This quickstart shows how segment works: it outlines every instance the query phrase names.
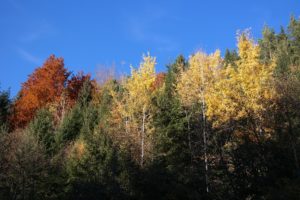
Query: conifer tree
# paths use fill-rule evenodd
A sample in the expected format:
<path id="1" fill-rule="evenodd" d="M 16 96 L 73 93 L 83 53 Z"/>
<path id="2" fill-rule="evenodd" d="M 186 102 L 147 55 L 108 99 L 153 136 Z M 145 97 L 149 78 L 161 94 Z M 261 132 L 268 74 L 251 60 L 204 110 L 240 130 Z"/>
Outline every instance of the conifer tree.
<path id="1" fill-rule="evenodd" d="M 48 155 L 49 155 L 54 151 L 55 145 L 55 136 L 53 118 L 52 114 L 47 110 L 46 109 L 42 109 L 37 112 L 37 113 L 34 119 L 30 124 L 30 131 L 44 147 Z"/>
<path id="2" fill-rule="evenodd" d="M 1 91 L 0 89 L 0 129 L 4 128 L 8 128 L 9 124 L 9 119 L 11 112 L 11 103 L 12 103 L 10 99 L 10 95 L 9 91 Z"/>

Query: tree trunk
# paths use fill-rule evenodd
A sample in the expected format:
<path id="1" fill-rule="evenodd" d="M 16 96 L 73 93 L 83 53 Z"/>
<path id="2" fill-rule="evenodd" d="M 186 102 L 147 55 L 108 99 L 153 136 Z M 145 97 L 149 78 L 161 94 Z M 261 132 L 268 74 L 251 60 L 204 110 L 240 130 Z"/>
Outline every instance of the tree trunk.
<path id="1" fill-rule="evenodd" d="M 143 108 L 143 113 L 142 122 L 142 126 L 141 141 L 141 164 L 140 162 L 141 166 L 142 167 L 143 167 L 144 161 L 144 146 L 145 130 L 145 119 L 146 117 L 145 108 Z"/>
<path id="2" fill-rule="evenodd" d="M 202 112 L 203 128 L 202 126 L 203 132 L 203 137 L 204 149 L 204 153 L 205 169 L 205 176 L 206 186 L 206 190 L 207 194 L 209 192 L 208 179 L 208 166 L 207 149 L 207 143 L 206 126 L 206 121 L 205 112 L 204 108 L 205 110 L 205 104 L 204 99 L 203 97 L 202 108 Z"/>
<path id="3" fill-rule="evenodd" d="M 185 111 L 186 116 L 188 127 L 188 142 L 190 155 L 191 159 L 190 157 L 191 161 L 192 164 L 193 156 L 192 149 L 191 140 L 190 125 L 189 119 L 190 120 L 188 116 L 186 109 Z"/>
<path id="4" fill-rule="evenodd" d="M 287 119 L 288 117 L 288 132 L 291 145 L 293 153 L 294 160 L 295 162 L 295 166 L 298 174 L 299 172 L 300 174 L 299 169 L 299 163 L 298 156 L 297 152 L 296 145 L 297 138 L 295 138 L 294 134 L 292 121 L 288 115 Z"/>
<path id="5" fill-rule="evenodd" d="M 128 136 L 128 117 L 126 117 L 125 120 L 125 131 Z"/>
<path id="6" fill-rule="evenodd" d="M 205 176 L 206 188 L 206 192 L 209 193 L 209 189 L 208 172 L 208 166 L 207 149 L 207 141 L 206 128 L 206 124 L 205 107 L 205 86 L 204 71 L 202 66 L 201 70 L 202 82 L 202 87 L 200 91 L 202 98 L 202 117 L 203 125 L 202 123 L 203 134 L 204 152 L 205 170 Z"/>

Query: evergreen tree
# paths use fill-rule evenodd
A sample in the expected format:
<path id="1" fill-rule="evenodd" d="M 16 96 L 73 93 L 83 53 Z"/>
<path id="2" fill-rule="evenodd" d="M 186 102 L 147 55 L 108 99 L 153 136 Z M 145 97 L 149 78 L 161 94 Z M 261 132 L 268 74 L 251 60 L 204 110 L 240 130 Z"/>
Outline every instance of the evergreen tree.
<path id="1" fill-rule="evenodd" d="M 79 95 L 76 105 L 73 107 L 69 113 L 67 113 L 59 127 L 56 134 L 56 141 L 58 145 L 62 145 L 68 142 L 70 142 L 74 140 L 79 136 L 81 132 L 86 131 L 84 132 L 89 132 L 90 130 L 93 126 L 95 122 L 95 117 L 96 113 L 92 110 L 91 111 L 90 103 L 92 99 L 92 88 L 91 81 L 87 79 L 84 83 Z M 90 120 L 91 116 L 94 120 Z"/>
<path id="2" fill-rule="evenodd" d="M 82 114 L 78 105 L 77 105 L 64 117 L 62 122 L 58 128 L 57 132 L 56 133 L 55 139 L 58 146 L 59 147 L 63 147 L 61 146 L 67 143 L 70 142 L 75 139 L 80 135 L 80 131 L 82 127 L 82 122 L 83 124 L 82 118 L 83 118 Z"/>
<path id="3" fill-rule="evenodd" d="M 223 61 L 223 66 L 226 67 L 230 65 L 231 66 L 235 68 L 237 67 L 236 65 L 236 61 L 239 60 L 239 56 L 237 52 L 236 51 L 236 50 L 229 51 L 231 50 L 227 49 L 226 49 Z"/>
<path id="4" fill-rule="evenodd" d="M 296 65 L 300 65 L 300 19 L 296 19 L 293 15 L 290 20 L 289 26 L 288 27 L 289 37 L 291 48 L 291 60 L 292 64 Z"/>
<path id="5" fill-rule="evenodd" d="M 48 171 L 48 162 L 46 158 L 42 147 L 32 134 L 29 131 L 25 130 L 8 134 L 6 137 L 6 143 L 2 144 L 8 148 L 5 155 L 4 155 L 6 163 L 5 164 L 5 171 L 0 172 L 1 177 L 0 188 L 0 195 L 1 199 L 42 199 L 45 197 Z"/>
<path id="6" fill-rule="evenodd" d="M 11 113 L 11 104 L 10 95 L 9 91 L 1 91 L 0 89 L 0 129 L 7 128 L 8 128 L 9 124 L 9 117 Z"/>
<path id="7" fill-rule="evenodd" d="M 155 98 L 154 103 L 157 110 L 154 119 L 156 133 L 155 134 L 155 158 L 150 166 L 144 171 L 143 182 L 146 195 L 145 199 L 196 199 L 204 196 L 198 188 L 204 188 L 202 174 L 200 169 L 193 157 L 193 151 L 192 146 L 194 145 L 192 141 L 197 133 L 196 128 L 194 129 L 195 122 L 188 117 L 186 115 L 177 95 L 176 85 L 181 72 L 187 69 L 188 64 L 185 60 L 183 56 L 179 56 L 174 63 L 168 66 L 168 71 L 166 75 L 165 82 L 163 90 L 159 92 Z M 147 190 L 150 184 L 152 190 Z M 159 181 L 159 185 L 155 184 Z"/>
<path id="8" fill-rule="evenodd" d="M 113 145 L 107 135 L 100 131 L 96 131 L 86 139 L 78 139 L 74 144 L 71 149 L 68 157 L 66 169 L 68 174 L 68 182 L 69 186 L 68 188 L 70 199 L 126 199 L 132 196 L 131 180 L 134 176 L 130 173 L 134 171 L 130 169 L 130 162 L 127 161 L 128 158 L 122 156 Z"/>
<path id="9" fill-rule="evenodd" d="M 260 50 L 261 59 L 263 63 L 268 63 L 272 61 L 272 59 L 274 59 L 276 55 L 275 56 L 277 44 L 275 31 L 266 26 L 265 26 L 262 33 L 263 37 L 259 40 Z"/>
<path id="10" fill-rule="evenodd" d="M 34 119 L 30 124 L 30 130 L 33 135 L 43 144 L 46 151 L 49 156 L 54 150 L 55 146 L 55 139 L 54 130 L 53 117 L 51 113 L 47 110 L 46 109 L 42 109 L 37 112 L 37 113 Z"/>

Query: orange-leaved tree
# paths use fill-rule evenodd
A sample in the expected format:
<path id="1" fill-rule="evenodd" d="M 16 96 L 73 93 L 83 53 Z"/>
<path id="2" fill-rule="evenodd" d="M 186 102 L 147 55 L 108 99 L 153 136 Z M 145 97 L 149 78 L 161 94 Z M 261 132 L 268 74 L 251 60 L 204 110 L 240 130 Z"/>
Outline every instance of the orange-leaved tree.
<path id="1" fill-rule="evenodd" d="M 15 127 L 24 127 L 34 116 L 37 110 L 48 105 L 49 104 L 55 102 L 60 102 L 62 93 L 65 89 L 66 82 L 70 74 L 64 66 L 64 59 L 55 57 L 55 55 L 51 55 L 45 62 L 42 66 L 38 68 L 29 76 L 27 82 L 23 83 L 17 99 L 14 104 L 13 123 Z"/>

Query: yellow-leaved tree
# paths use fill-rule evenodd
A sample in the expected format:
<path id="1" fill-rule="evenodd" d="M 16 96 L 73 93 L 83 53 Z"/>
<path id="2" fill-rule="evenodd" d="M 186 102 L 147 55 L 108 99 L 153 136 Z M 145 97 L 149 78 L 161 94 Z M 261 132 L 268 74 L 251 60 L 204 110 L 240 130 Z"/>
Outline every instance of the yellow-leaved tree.
<path id="1" fill-rule="evenodd" d="M 186 70 L 181 72 L 176 88 L 182 104 L 184 107 L 193 111 L 200 111 L 201 115 L 202 128 L 202 132 L 204 148 L 204 156 L 206 180 L 206 191 L 209 192 L 208 181 L 208 169 L 207 146 L 207 142 L 206 119 L 206 103 L 207 99 L 211 93 L 212 88 L 218 76 L 222 61 L 219 49 L 212 54 L 208 55 L 202 52 L 198 52 L 191 56 L 189 60 L 189 68 Z"/>
<path id="2" fill-rule="evenodd" d="M 120 120 L 119 121 L 123 123 L 124 121 L 125 132 L 126 136 L 131 138 L 133 143 L 136 141 L 139 145 L 139 158 L 137 158 L 142 168 L 146 157 L 150 155 L 151 148 L 151 141 L 153 129 L 151 125 L 152 118 L 152 114 L 151 98 L 154 92 L 153 87 L 154 82 L 156 77 L 155 70 L 156 59 L 148 54 L 147 56 L 143 56 L 143 60 L 140 64 L 140 66 L 137 70 L 131 67 L 131 76 L 126 79 L 123 84 L 123 90 L 121 97 L 118 97 L 118 95 L 114 94 L 113 95 L 115 102 L 115 110 L 118 114 Z"/>
<path id="3" fill-rule="evenodd" d="M 238 120 L 247 117 L 251 117 L 255 119 L 256 123 L 256 129 L 260 132 L 262 128 L 261 123 L 263 117 L 263 113 L 266 109 L 266 101 L 270 102 L 276 96 L 274 87 L 272 87 L 274 66 L 275 66 L 274 61 L 269 64 L 263 64 L 260 60 L 260 48 L 249 35 L 249 33 L 245 32 L 238 36 L 238 50 L 239 60 L 235 63 L 237 67 L 229 66 L 221 70 L 219 78 L 212 87 L 211 94 L 207 100 L 207 117 L 212 120 L 215 126 L 219 126 L 231 120 Z"/>

